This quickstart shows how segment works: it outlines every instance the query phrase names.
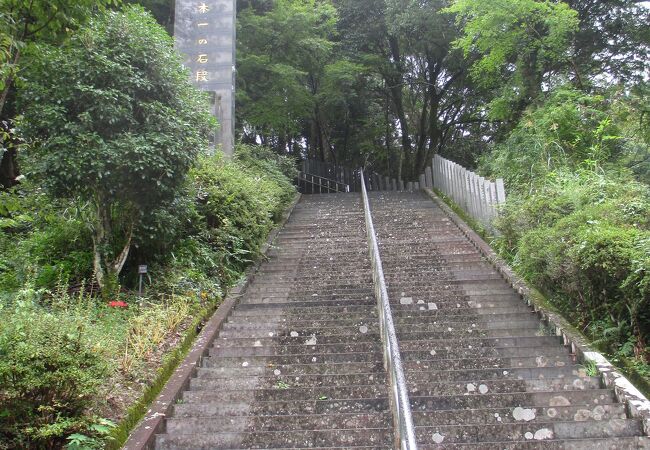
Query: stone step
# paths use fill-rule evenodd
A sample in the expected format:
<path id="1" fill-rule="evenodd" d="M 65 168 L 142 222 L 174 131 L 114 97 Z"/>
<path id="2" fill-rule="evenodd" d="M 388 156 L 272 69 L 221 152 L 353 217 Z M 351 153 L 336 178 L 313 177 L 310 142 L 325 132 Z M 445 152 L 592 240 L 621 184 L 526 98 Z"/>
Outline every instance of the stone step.
<path id="1" fill-rule="evenodd" d="M 558 339 L 546 340 L 539 339 L 539 341 L 532 340 L 528 341 L 520 340 L 520 344 L 516 346 L 516 341 L 503 343 L 504 347 L 490 346 L 483 346 L 480 341 L 476 346 L 465 342 L 459 344 L 455 342 L 453 346 L 442 347 L 434 346 L 424 347 L 419 342 L 414 345 L 400 347 L 404 359 L 447 359 L 453 357 L 464 358 L 474 355 L 478 352 L 483 352 L 487 356 L 519 356 L 529 354 L 540 355 L 543 350 L 548 355 L 569 355 L 569 349 L 558 344 Z M 380 342 L 364 342 L 332 344 L 273 346 L 270 342 L 263 346 L 261 341 L 257 345 L 249 346 L 223 346 L 216 344 L 208 350 L 210 356 L 232 357 L 296 355 L 308 355 L 375 352 L 383 350 Z"/>
<path id="2" fill-rule="evenodd" d="M 225 347 L 232 346 L 240 346 L 261 347 L 273 345 L 301 345 L 310 346 L 320 344 L 339 344 L 363 342 L 379 342 L 379 334 L 375 332 L 371 332 L 364 334 L 358 333 L 352 336 L 344 335 L 316 336 L 303 337 L 279 336 L 274 332 L 270 332 L 266 335 L 261 337 L 253 337 L 249 336 L 243 337 L 225 337 L 220 335 L 215 341 L 215 346 Z"/>
<path id="3" fill-rule="evenodd" d="M 416 427 L 416 435 L 419 442 L 426 444 L 482 442 L 494 442 L 499 440 L 516 442 L 571 439 L 594 439 L 614 437 L 634 437 L 643 433 L 641 421 L 629 419 L 611 419 L 598 421 L 592 420 L 584 421 L 523 423 L 513 424 L 502 424 L 460 425 Z"/>
<path id="4" fill-rule="evenodd" d="M 331 316 L 327 319 L 321 320 L 291 316 L 279 316 L 267 317 L 265 321 L 260 317 L 251 318 L 247 317 L 231 317 L 222 329 L 276 329 L 276 331 L 314 328 L 355 327 L 371 324 L 375 325 L 379 323 L 376 317 L 360 315 L 356 317 L 350 317 L 346 314 L 343 318 L 337 319 Z M 412 329 L 420 329 L 415 327 L 423 327 L 433 325 L 444 325 L 454 327 L 464 326 L 480 329 L 488 329 L 493 326 L 508 322 L 525 322 L 530 319 L 539 320 L 532 310 L 521 312 L 510 312 L 499 314 L 476 314 L 472 311 L 462 314 L 447 315 L 443 314 L 431 315 L 414 315 L 410 317 L 398 316 L 394 318 L 396 328 L 405 327 Z"/>
<path id="5" fill-rule="evenodd" d="M 280 368 L 280 375 L 277 375 L 273 372 L 262 376 L 256 375 L 248 375 L 235 378 L 226 375 L 217 369 L 205 368 L 198 368 L 196 379 L 215 380 L 219 382 L 222 389 L 234 390 L 239 389 L 253 389 L 262 386 L 275 386 L 280 379 L 285 382 L 290 386 L 296 388 L 300 387 L 327 386 L 337 386 L 362 385 L 375 383 L 386 384 L 387 380 L 386 374 L 382 372 L 377 373 L 339 374 L 305 374 L 297 376 L 283 374 Z"/>
<path id="6" fill-rule="evenodd" d="M 363 333 L 378 326 L 376 319 L 369 318 L 366 320 L 352 321 L 340 320 L 328 321 L 329 326 L 325 326 L 325 322 L 315 321 L 279 322 L 249 322 L 235 321 L 224 324 L 222 333 L 240 330 L 255 332 L 261 332 L 265 334 L 269 331 L 275 331 L 281 334 L 285 333 L 297 332 L 299 336 L 314 335 L 329 335 L 347 333 L 351 335 L 359 332 Z M 498 316 L 492 320 L 482 320 L 478 317 L 465 318 L 455 315 L 450 321 L 442 320 L 441 322 L 407 318 L 395 324 L 399 332 L 401 328 L 407 329 L 411 332 L 438 331 L 451 331 L 459 329 L 476 331 L 485 330 L 519 328 L 539 328 L 541 323 L 535 315 L 529 313 Z"/>
<path id="7" fill-rule="evenodd" d="M 190 390 L 184 392 L 182 398 L 184 402 L 196 404 L 201 403 L 213 403 L 217 402 L 228 403 L 238 403 L 258 401 L 287 401 L 322 400 L 349 400 L 387 397 L 389 388 L 384 384 L 377 383 L 370 385 L 325 386 L 292 388 L 287 382 L 280 380 L 272 387 L 266 387 L 262 386 L 256 389 L 242 390 L 219 390 L 217 382 L 212 381 L 200 380 L 192 380 L 196 382 L 190 385 Z"/>
<path id="8" fill-rule="evenodd" d="M 344 400 L 360 398 L 386 397 L 388 387 L 382 378 L 370 380 L 373 384 L 359 385 L 332 385 L 294 386 L 292 378 L 278 375 L 276 379 L 263 380 L 274 384 L 266 384 L 261 382 L 254 386 L 244 387 L 240 385 L 235 389 L 227 389 L 219 379 L 195 378 L 191 380 L 189 390 L 184 392 L 182 399 L 187 403 L 214 402 L 250 402 L 254 400 L 275 401 L 314 399 Z M 495 394 L 543 392 L 552 390 L 558 392 L 600 388 L 600 381 L 597 377 L 576 378 L 570 379 L 516 380 L 496 380 L 476 381 L 472 383 L 440 383 L 411 385 L 409 391 L 410 396 L 482 396 L 482 392 Z"/>
<path id="9" fill-rule="evenodd" d="M 166 433 L 190 434 L 199 430 L 203 433 L 224 432 L 244 432 L 305 430 L 350 429 L 367 427 L 376 429 L 384 427 L 392 421 L 390 414 L 378 412 L 373 414 L 347 413 L 342 413 L 335 415 L 294 415 L 288 416 L 280 415 L 258 416 L 215 416 L 172 419 L 168 419 L 166 423 Z"/>
<path id="10" fill-rule="evenodd" d="M 241 353 L 235 355 L 225 355 L 222 348 L 210 348 L 209 356 L 220 359 L 223 367 L 239 367 L 245 362 L 252 366 L 264 366 L 270 364 L 280 365 L 289 364 L 303 364 L 311 362 L 355 362 L 375 360 L 377 354 L 381 354 L 383 348 L 378 344 L 371 343 L 365 348 L 370 348 L 373 352 L 351 346 L 351 350 L 361 350 L 336 352 L 328 351 L 320 352 L 321 348 L 314 346 L 292 346 L 281 354 L 275 354 L 276 349 L 272 347 L 264 348 L 254 347 L 249 350 L 259 350 L 243 356 L 241 346 L 235 349 Z M 402 350 L 403 361 L 411 363 L 418 360 L 423 365 L 440 361 L 444 364 L 451 360 L 461 360 L 477 358 L 528 358 L 536 364 L 543 366 L 553 365 L 554 358 L 563 362 L 571 356 L 567 348 L 555 346 L 543 347 L 519 347 L 489 348 L 479 347 L 470 349 L 408 350 Z M 296 353 L 288 353 L 291 349 Z"/>
<path id="11" fill-rule="evenodd" d="M 388 412 L 389 400 L 385 397 L 374 397 L 367 399 L 359 398 L 346 400 L 308 399 L 285 401 L 267 401 L 257 400 L 253 403 L 246 402 L 240 403 L 209 402 L 197 403 L 178 403 L 174 405 L 173 410 L 174 417 L 180 418 L 224 415 L 228 416 L 247 415 L 265 416 L 270 415 L 294 415 L 317 414 L 364 413 L 371 413 L 375 412 L 382 413 Z"/>
<path id="12" fill-rule="evenodd" d="M 650 438 L 644 437 L 616 437 L 614 438 L 591 439 L 551 440 L 537 441 L 537 440 L 522 442 L 492 442 L 470 443 L 444 443 L 443 448 L 447 450 L 561 450 L 591 450 L 595 449 L 604 450 L 645 450 L 650 449 Z M 441 444 L 421 444 L 417 447 L 422 450 L 437 449 L 441 448 Z"/>
<path id="13" fill-rule="evenodd" d="M 242 329 L 234 329 L 225 325 L 219 335 L 225 338 L 241 337 L 250 338 L 261 338 L 269 336 L 269 332 L 275 335 L 284 336 L 297 338 L 315 336 L 319 337 L 343 335 L 348 336 L 352 336 L 357 334 L 378 333 L 379 325 L 376 323 L 367 323 L 367 324 L 351 326 L 337 326 L 325 328 L 313 327 L 296 330 L 283 329 L 274 324 L 263 324 L 258 327 Z M 427 329 L 426 326 L 422 326 L 423 331 Z"/>
<path id="14" fill-rule="evenodd" d="M 202 359 L 202 367 L 207 368 L 212 368 L 221 372 L 226 376 L 262 376 L 265 374 L 273 374 L 275 369 L 281 369 L 282 373 L 288 376 L 298 376 L 306 374 L 319 374 L 323 375 L 332 374 L 377 373 L 383 372 L 383 363 L 381 360 L 374 362 L 325 363 L 293 364 L 287 364 L 280 366 L 254 366 L 230 367 L 223 367 L 221 358 L 215 358 L 207 357 Z"/>
<path id="15" fill-rule="evenodd" d="M 573 359 L 568 355 L 546 356 L 525 356 L 503 357 L 489 357 L 481 355 L 473 357 L 466 358 L 415 360 L 408 360 L 404 361 L 405 370 L 440 370 L 445 368 L 448 370 L 458 370 L 479 369 L 488 367 L 493 368 L 542 367 L 567 367 L 573 365 Z"/>
<path id="16" fill-rule="evenodd" d="M 241 307 L 257 307 L 261 305 L 268 305 L 271 307 L 301 307 L 324 306 L 346 306 L 359 305 L 376 306 L 376 302 L 372 293 L 365 296 L 359 296 L 352 298 L 341 296 L 325 298 L 323 296 L 317 297 L 304 297 L 300 299 L 295 299 L 276 297 L 267 297 L 250 299 L 246 298 L 242 299 L 240 303 Z M 307 298 L 315 298 L 312 300 L 307 300 Z"/>
<path id="17" fill-rule="evenodd" d="M 230 357 L 265 356 L 264 357 L 286 355 L 310 355 L 314 354 L 321 355 L 347 353 L 356 353 L 379 352 L 383 351 L 380 342 L 364 342 L 333 344 L 321 344 L 309 346 L 303 344 L 299 345 L 294 345 L 274 346 L 271 344 L 263 347 L 260 341 L 259 345 L 247 347 L 243 346 L 214 346 L 209 349 L 209 356 Z"/>
<path id="18" fill-rule="evenodd" d="M 449 351 L 478 348 L 483 347 L 491 348 L 495 347 L 499 348 L 504 347 L 530 347 L 552 345 L 561 346 L 562 341 L 560 337 L 554 335 L 550 336 L 524 336 L 502 337 L 483 338 L 479 337 L 470 337 L 461 339 L 447 340 L 422 340 L 400 341 L 400 351 L 422 350 L 429 351 L 432 349 Z"/>
<path id="19" fill-rule="evenodd" d="M 535 362 L 538 363 L 537 358 L 546 357 L 544 358 L 555 357 L 565 358 L 570 356 L 569 349 L 562 346 L 552 345 L 537 347 L 485 347 L 459 348 L 455 347 L 447 349 L 446 348 L 409 350 L 401 349 L 402 357 L 403 361 L 416 361 L 462 359 L 481 357 L 498 358 L 521 357 L 535 357 Z"/>
<path id="20" fill-rule="evenodd" d="M 246 363 L 248 367 L 258 366 L 263 367 L 267 366 L 271 364 L 278 366 L 297 364 L 323 363 L 374 362 L 382 359 L 382 353 L 380 347 L 375 353 L 365 352 L 333 353 L 290 354 L 274 356 L 233 356 L 235 357 L 209 354 L 215 361 L 218 360 L 219 367 L 242 367 L 242 364 Z"/>
<path id="21" fill-rule="evenodd" d="M 366 306 L 320 307 L 283 307 L 258 309 L 252 308 L 245 309 L 237 308 L 231 315 L 229 320 L 236 320 L 243 319 L 247 321 L 285 320 L 328 320 L 334 317 L 343 317 L 348 320 L 356 320 L 377 316 L 377 308 L 375 304 Z M 432 320 L 439 317 L 465 316 L 469 315 L 484 316 L 491 316 L 496 314 L 517 313 L 533 313 L 532 309 L 517 299 L 511 306 L 460 307 L 449 305 L 443 311 L 442 306 L 448 305 L 435 303 L 430 306 L 426 303 L 415 304 L 419 308 L 404 308 L 400 309 L 394 308 L 393 315 L 396 321 L 402 318 L 426 318 Z M 420 306 L 425 309 L 419 310 Z"/>
<path id="22" fill-rule="evenodd" d="M 517 326 L 517 324 L 512 324 L 512 328 L 489 329 L 483 330 L 467 329 L 463 327 L 459 328 L 447 327 L 447 329 L 442 331 L 397 331 L 399 340 L 402 341 L 410 341 L 415 340 L 419 341 L 440 340 L 456 340 L 474 337 L 487 338 L 530 336 L 541 336 L 549 334 L 539 325 L 530 325 L 526 327 Z M 448 328 L 453 328 L 449 332 Z"/>
<path id="23" fill-rule="evenodd" d="M 198 450 L 220 448 L 296 448 L 302 446 L 320 446 L 335 447 L 355 445 L 389 445 L 392 441 L 392 430 L 385 428 L 362 428 L 356 429 L 316 430 L 305 431 L 301 430 L 272 432 L 273 431 L 248 433 L 244 432 L 234 433 L 199 433 L 166 435 L 157 435 L 156 448 L 163 450 L 189 449 Z"/>
<path id="24" fill-rule="evenodd" d="M 477 380 L 512 379 L 540 379 L 587 376 L 585 369 L 578 366 L 567 366 L 563 367 L 510 367 L 467 369 L 439 370 L 410 370 L 406 375 L 407 381 L 412 384 L 436 382 L 473 382 Z"/>

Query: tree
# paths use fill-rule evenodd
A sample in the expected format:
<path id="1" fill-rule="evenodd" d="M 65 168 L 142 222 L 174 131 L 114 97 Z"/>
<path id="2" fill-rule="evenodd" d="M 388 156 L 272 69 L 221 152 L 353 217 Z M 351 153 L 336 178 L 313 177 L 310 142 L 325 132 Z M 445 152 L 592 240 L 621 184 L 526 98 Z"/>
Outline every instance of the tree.
<path id="1" fill-rule="evenodd" d="M 59 43 L 67 37 L 71 31 L 85 22 L 94 10 L 98 10 L 107 5 L 116 5 L 119 0 L 0 0 L 0 120 L 7 122 L 13 116 L 6 113 L 6 105 L 15 80 L 19 72 L 22 52 L 29 43 L 39 42 Z M 0 187 L 11 187 L 19 174 L 16 168 L 16 151 L 11 142 L 17 138 L 8 132 L 3 132 L 0 136 Z M 8 123 L 4 131 L 11 129 Z"/>
<path id="2" fill-rule="evenodd" d="M 470 71 L 476 81 L 498 93 L 491 105 L 492 118 L 505 119 L 515 117 L 542 92 L 543 81 L 559 64 L 568 60 L 572 34 L 578 29 L 578 14 L 565 3 L 559 3 L 548 0 L 498 0 L 487 2 L 479 0 L 456 0 L 445 11 L 457 14 L 457 23 L 462 27 L 463 33 L 455 42 L 455 46 L 463 50 L 465 56 L 478 55 L 478 59 L 472 64 Z"/>
<path id="3" fill-rule="evenodd" d="M 95 274 L 103 292 L 110 293 L 127 258 L 135 229 L 143 217 L 173 199 L 199 151 L 207 145 L 207 136 L 214 125 L 203 96 L 190 84 L 189 78 L 173 48 L 172 38 L 140 7 L 129 7 L 123 12 L 108 12 L 96 17 L 61 48 L 43 44 L 33 47 L 28 55 L 30 64 L 24 70 L 25 86 L 18 97 L 25 115 L 23 131 L 31 143 L 28 153 L 45 185 L 54 196 L 74 198 L 90 207 L 86 219 L 93 236 Z"/>
<path id="4" fill-rule="evenodd" d="M 306 138 L 308 146 L 322 159 L 329 158 L 330 147 L 329 132 L 319 99 L 328 65 L 334 61 L 334 43 L 332 39 L 336 29 L 336 12 L 330 3 L 311 0 L 277 0 L 270 10 L 258 10 L 251 6 L 239 12 L 238 49 L 238 115 L 245 131 L 244 139 L 253 142 L 259 138 L 263 143 L 274 146 L 279 152 L 286 152 L 302 133 Z"/>
<path id="5" fill-rule="evenodd" d="M 647 75 L 647 65 L 650 58 L 650 8 L 647 3 L 636 0 L 566 0 L 570 7 L 577 11 L 580 24 L 572 44 L 572 59 L 575 63 L 576 70 L 580 71 L 580 77 L 597 81 L 601 84 L 607 84 L 612 80 L 628 83 L 640 81 Z"/>

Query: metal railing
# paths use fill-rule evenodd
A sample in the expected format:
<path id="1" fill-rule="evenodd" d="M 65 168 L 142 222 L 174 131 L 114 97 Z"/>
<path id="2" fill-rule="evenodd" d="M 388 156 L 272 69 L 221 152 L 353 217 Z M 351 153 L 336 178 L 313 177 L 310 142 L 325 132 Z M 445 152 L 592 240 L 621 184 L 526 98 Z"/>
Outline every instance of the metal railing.
<path id="1" fill-rule="evenodd" d="M 350 192 L 350 188 L 347 184 L 316 175 L 302 172 L 299 173 L 298 180 L 301 185 L 301 192 L 314 194 L 319 193 L 331 193 Z"/>
<path id="2" fill-rule="evenodd" d="M 365 215 L 365 219 L 375 293 L 378 305 L 379 314 L 380 332 L 383 346 L 384 364 L 389 377 L 390 399 L 396 433 L 396 445 L 403 450 L 417 450 L 415 429 L 412 419 L 410 402 L 391 310 L 376 236 L 371 214 L 369 201 L 364 181 L 362 182 L 361 189 Z M 363 173 L 361 169 L 361 179 L 363 180 Z"/>

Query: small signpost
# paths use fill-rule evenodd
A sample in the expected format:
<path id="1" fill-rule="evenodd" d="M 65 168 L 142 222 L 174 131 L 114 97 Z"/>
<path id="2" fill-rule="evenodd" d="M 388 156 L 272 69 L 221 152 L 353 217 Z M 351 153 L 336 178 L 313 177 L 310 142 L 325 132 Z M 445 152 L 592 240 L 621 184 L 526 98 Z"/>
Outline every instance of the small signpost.
<path id="1" fill-rule="evenodd" d="M 148 273 L 148 269 L 147 265 L 139 265 L 138 267 L 139 281 L 139 289 L 138 293 L 139 297 L 142 297 L 143 289 L 143 277 Z"/>

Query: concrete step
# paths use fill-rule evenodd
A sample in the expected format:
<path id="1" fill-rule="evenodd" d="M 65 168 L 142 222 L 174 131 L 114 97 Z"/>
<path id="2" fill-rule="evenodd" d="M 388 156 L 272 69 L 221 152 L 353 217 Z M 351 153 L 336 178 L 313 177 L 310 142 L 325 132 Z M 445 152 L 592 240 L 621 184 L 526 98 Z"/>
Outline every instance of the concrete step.
<path id="1" fill-rule="evenodd" d="M 415 340 L 419 341 L 442 340 L 457 340 L 475 337 L 484 338 L 499 338 L 548 335 L 547 330 L 541 325 L 530 325 L 523 327 L 518 327 L 513 324 L 512 328 L 491 329 L 479 330 L 472 328 L 460 327 L 442 327 L 444 330 L 436 331 L 397 331 L 399 340 L 402 341 L 410 341 Z"/>
<path id="2" fill-rule="evenodd" d="M 223 372 L 217 369 L 205 368 L 198 368 L 196 380 L 216 380 L 220 383 L 221 389 L 233 390 L 238 389 L 253 389 L 262 386 L 273 386 L 277 385 L 278 381 L 282 381 L 291 387 L 336 386 L 361 385 L 376 383 L 387 384 L 387 377 L 385 373 L 362 373 L 352 374 L 348 373 L 338 374 L 305 374 L 297 376 L 283 374 L 280 368 L 277 376 L 275 370 L 271 373 L 261 376 L 252 374 L 235 378 L 226 376 Z"/>
<path id="3" fill-rule="evenodd" d="M 464 424 L 517 424 L 526 423 L 535 424 L 541 422 L 566 421 L 575 420 L 579 421 L 592 420 L 627 419 L 625 404 L 617 403 L 601 405 L 572 405 L 564 406 L 532 405 L 520 405 L 513 407 L 466 409 L 451 410 L 417 411 L 413 412 L 413 419 L 416 426 L 446 426 Z"/>
<path id="4" fill-rule="evenodd" d="M 218 383 L 202 381 L 190 386 L 190 390 L 184 392 L 182 398 L 184 402 L 196 404 L 201 403 L 237 403 L 257 401 L 294 401 L 313 400 L 348 400 L 386 397 L 388 388 L 385 384 L 333 386 L 303 387 L 294 388 L 284 381 L 278 381 L 275 386 L 271 387 L 260 386 L 259 388 L 247 390 L 219 390 Z"/>
<path id="5" fill-rule="evenodd" d="M 274 332 L 270 332 L 266 335 L 261 337 L 224 337 L 220 335 L 215 341 L 214 345 L 219 347 L 238 346 L 263 347 L 274 345 L 301 345 L 310 346 L 320 344 L 338 344 L 364 342 L 378 342 L 379 336 L 378 332 L 371 332 L 364 334 L 358 333 L 354 335 L 350 336 L 343 334 L 339 335 L 319 336 L 314 335 L 294 337 L 288 336 L 279 336 Z"/>
<path id="6" fill-rule="evenodd" d="M 407 382 L 412 383 L 451 382 L 473 382 L 477 380 L 510 379 L 537 379 L 579 377 L 583 377 L 587 375 L 585 369 L 579 366 L 567 366 L 563 367 L 506 367 L 490 368 L 486 367 L 474 369 L 435 370 L 431 369 L 425 370 L 411 370 L 406 374 Z"/>
<path id="7" fill-rule="evenodd" d="M 271 364 L 278 366 L 282 366 L 296 364 L 327 363 L 374 362 L 382 358 L 381 348 L 375 352 L 325 353 L 289 354 L 273 356 L 234 356 L 210 355 L 215 362 L 218 361 L 219 367 L 241 367 L 244 363 L 249 367 L 265 367 Z"/>
<path id="8" fill-rule="evenodd" d="M 277 369 L 281 369 L 283 374 L 287 375 L 298 376 L 302 374 L 322 374 L 320 375 L 333 374 L 376 373 L 383 371 L 383 362 L 379 359 L 378 361 L 337 363 L 333 362 L 321 363 L 294 364 L 274 365 L 271 363 L 265 366 L 261 366 L 247 365 L 243 362 L 241 367 L 222 366 L 223 362 L 223 358 L 215 358 L 207 357 L 202 359 L 202 367 L 207 368 L 211 368 L 222 371 L 226 376 L 259 376 L 267 373 L 271 374 Z"/>
<path id="9" fill-rule="evenodd" d="M 480 357 L 495 358 L 530 357 L 530 355 L 535 355 L 535 363 L 545 362 L 536 360 L 538 359 L 553 357 L 565 358 L 570 356 L 569 350 L 565 347 L 554 345 L 548 345 L 539 347 L 495 347 L 449 348 L 449 351 L 445 348 L 433 349 L 401 350 L 403 361 L 423 361 L 436 360 L 463 359 Z"/>
<path id="10" fill-rule="evenodd" d="M 395 327 L 417 331 L 423 329 L 438 329 L 441 325 L 455 327 L 468 327 L 480 329 L 489 329 L 493 327 L 501 328 L 502 324 L 510 322 L 521 323 L 539 321 L 538 317 L 530 310 L 525 312 L 494 314 L 475 314 L 471 311 L 465 314 L 456 314 L 448 316 L 441 314 L 431 317 L 424 316 L 408 317 L 399 316 L 394 319 Z M 247 330 L 251 329 L 266 330 L 274 329 L 278 331 L 314 328 L 357 328 L 364 325 L 378 325 L 377 319 L 373 317 L 362 316 L 352 317 L 346 314 L 344 319 L 337 319 L 330 316 L 328 320 L 316 320 L 307 318 L 285 317 L 277 316 L 264 319 L 260 317 L 252 318 L 231 317 L 223 326 L 223 330 Z"/>
<path id="11" fill-rule="evenodd" d="M 265 347 L 260 345 L 251 347 L 239 346 L 218 347 L 214 346 L 209 350 L 209 356 L 230 357 L 262 356 L 267 357 L 271 356 L 290 355 L 322 355 L 346 353 L 356 353 L 381 352 L 382 348 L 380 342 L 359 342 L 355 343 L 329 344 L 321 344 L 310 346 L 302 344 L 300 345 L 289 345 L 277 346 L 269 345 Z"/>
<path id="12" fill-rule="evenodd" d="M 467 370 L 484 368 L 488 367 L 493 368 L 546 367 L 568 367 L 574 364 L 572 359 L 569 355 L 547 356 L 495 357 L 489 357 L 481 355 L 481 357 L 444 359 L 410 360 L 404 361 L 405 370 L 440 370 L 445 368 L 448 370 Z"/>
<path id="13" fill-rule="evenodd" d="M 366 323 L 350 326 L 335 326 L 326 328 L 312 327 L 305 327 L 300 329 L 290 330 L 279 325 L 271 324 L 256 326 L 249 328 L 236 328 L 232 323 L 230 327 L 225 326 L 220 333 L 220 337 L 229 338 L 237 337 L 254 338 L 263 338 L 269 336 L 269 332 L 275 335 L 293 337 L 297 338 L 315 336 L 321 337 L 342 335 L 353 336 L 357 334 L 378 333 L 379 325 L 366 320 Z M 418 324 L 419 329 L 426 330 L 428 329 L 426 325 L 420 326 Z"/>
<path id="14" fill-rule="evenodd" d="M 309 306 L 303 307 L 287 306 L 268 306 L 263 308 L 247 307 L 237 308 L 230 316 L 232 320 L 239 318 L 245 318 L 250 321 L 260 320 L 258 321 L 282 319 L 291 320 L 295 319 L 316 320 L 328 320 L 334 317 L 342 317 L 346 319 L 356 319 L 368 317 L 374 317 L 378 316 L 376 303 L 364 305 L 336 306 Z M 485 305 L 469 307 L 465 301 L 459 309 L 456 303 L 440 303 L 434 302 L 430 305 L 424 302 L 420 303 L 416 302 L 406 307 L 399 307 L 405 305 L 390 305 L 396 320 L 402 317 L 424 317 L 433 319 L 439 316 L 448 317 L 456 315 L 463 316 L 472 314 L 481 316 L 486 315 L 512 313 L 532 313 L 532 309 L 523 303 L 520 299 L 512 300 L 512 304 L 491 306 Z"/>

